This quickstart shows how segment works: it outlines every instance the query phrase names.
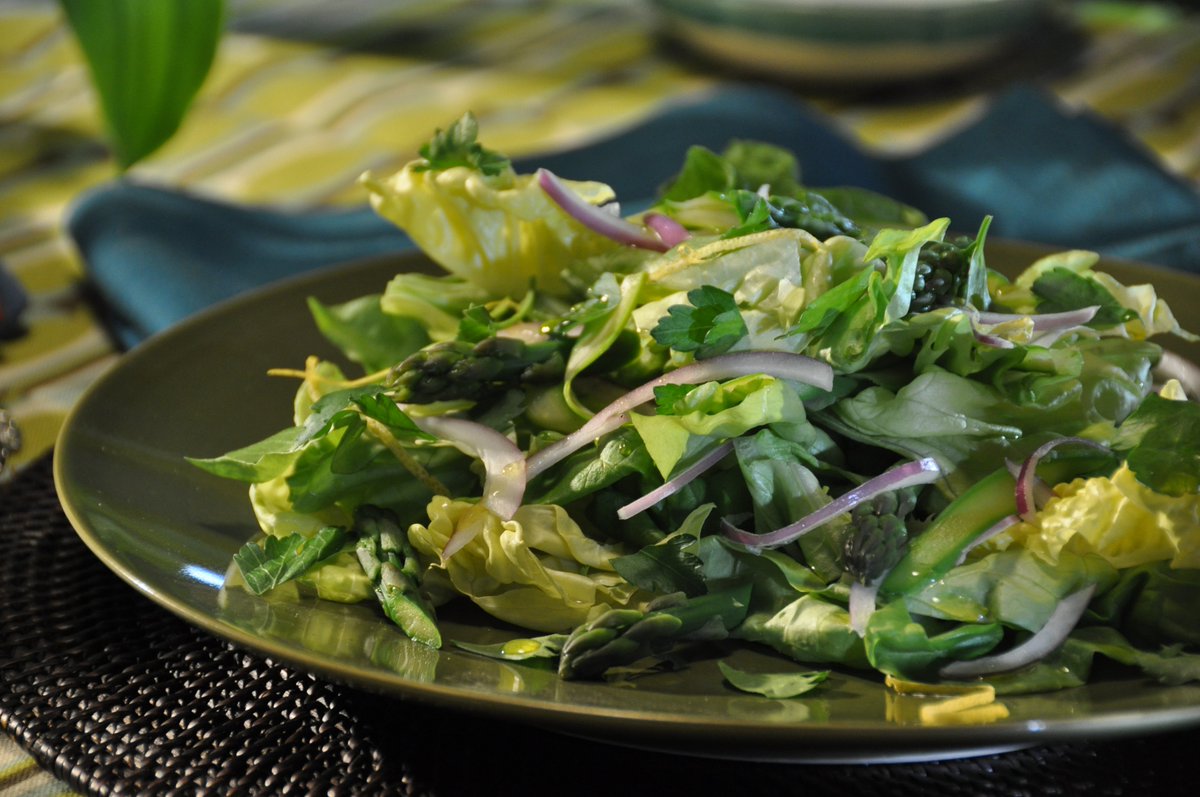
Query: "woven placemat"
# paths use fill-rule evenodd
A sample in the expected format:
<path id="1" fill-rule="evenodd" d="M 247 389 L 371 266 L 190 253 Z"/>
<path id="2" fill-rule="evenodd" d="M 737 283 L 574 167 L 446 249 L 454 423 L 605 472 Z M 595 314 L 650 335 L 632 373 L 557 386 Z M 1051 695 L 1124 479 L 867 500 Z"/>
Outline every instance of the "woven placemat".
<path id="1" fill-rule="evenodd" d="M 1188 732 L 1102 743 L 1046 746 L 1000 755 L 928 764 L 824 765 L 751 764 L 691 758 L 626 749 L 362 692 L 240 649 L 185 624 L 123 583 L 92 555 L 69 527 L 54 493 L 49 461 L 42 461 L 0 489 L 0 724 L 45 768 L 78 790 L 95 794 L 346 794 L 443 795 L 696 794 L 917 795 L 1194 794 L 1194 757 L 1200 733 Z"/>

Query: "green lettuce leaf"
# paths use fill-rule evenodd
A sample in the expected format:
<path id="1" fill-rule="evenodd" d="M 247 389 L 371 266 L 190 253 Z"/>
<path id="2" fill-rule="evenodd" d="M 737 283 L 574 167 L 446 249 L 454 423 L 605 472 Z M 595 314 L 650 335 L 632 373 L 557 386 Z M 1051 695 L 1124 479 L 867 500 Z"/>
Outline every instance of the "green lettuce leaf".
<path id="1" fill-rule="evenodd" d="M 681 463 L 692 461 L 725 440 L 735 438 L 754 428 L 776 422 L 801 421 L 805 418 L 803 403 L 794 390 L 784 382 L 764 375 L 751 375 L 730 380 L 724 383 L 712 382 L 696 386 L 674 405 L 670 415 L 631 415 L 631 421 L 663 478 L 668 479 Z"/>
<path id="2" fill-rule="evenodd" d="M 389 282 L 380 300 L 380 307 L 386 314 L 415 320 L 423 326 L 431 339 L 437 341 L 453 340 L 457 335 L 462 316 L 470 307 L 485 304 L 491 297 L 487 291 L 463 278 L 449 275 L 435 276 L 412 272 L 395 275 Z"/>
<path id="3" fill-rule="evenodd" d="M 879 336 L 880 329 L 906 315 L 910 306 L 917 262 L 922 244 L 942 239 L 948 224 L 948 219 L 940 219 L 915 230 L 880 230 L 863 256 L 856 271 L 808 304 L 797 321 L 787 332 L 806 353 L 824 359 L 842 373 L 852 373 L 861 369 L 886 350 L 887 341 Z M 877 269 L 873 263 L 876 259 L 883 260 L 883 270 Z"/>

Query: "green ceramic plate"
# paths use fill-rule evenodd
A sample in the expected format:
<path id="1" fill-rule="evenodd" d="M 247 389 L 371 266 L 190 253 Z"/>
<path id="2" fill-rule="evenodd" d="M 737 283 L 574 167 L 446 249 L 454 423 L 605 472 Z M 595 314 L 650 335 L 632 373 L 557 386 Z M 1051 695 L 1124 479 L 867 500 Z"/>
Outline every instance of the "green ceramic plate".
<path id="1" fill-rule="evenodd" d="M 233 553 L 257 531 L 243 485 L 207 475 L 184 461 L 184 456 L 211 456 L 254 441 L 289 424 L 293 382 L 265 376 L 270 367 L 301 366 L 306 355 L 336 356 L 311 325 L 304 301 L 310 294 L 332 303 L 380 290 L 395 271 L 428 268 L 427 261 L 415 255 L 346 265 L 276 285 L 210 310 L 133 350 L 86 394 L 67 421 L 56 451 L 55 478 L 65 510 L 83 540 L 117 574 L 158 603 L 192 623 L 250 649 L 370 690 L 419 699 L 453 709 L 493 715 L 615 743 L 710 756 L 788 761 L 907 760 L 968 754 L 1058 740 L 1140 734 L 1200 724 L 1200 686 L 1165 688 L 1138 679 L 1101 681 L 1089 687 L 1047 695 L 1003 699 L 1010 716 L 988 724 L 950 727 L 920 724 L 918 698 L 893 696 L 877 678 L 837 673 L 809 698 L 773 700 L 734 692 L 723 684 L 714 659 L 701 658 L 684 670 L 645 677 L 623 684 L 561 682 L 550 673 L 478 657 L 450 648 L 437 652 L 410 642 L 370 607 L 306 602 L 270 602 L 221 585 Z M 1192 329 L 1200 328 L 1200 279 L 1117 264 L 1111 269 L 1122 278 L 1152 277 Z M 497 642 L 513 635 L 482 614 L 443 614 L 446 638 Z M 746 669 L 792 666 L 756 649 L 730 647 L 731 662 Z M 989 250 L 992 263 L 1028 263 L 1037 252 L 1023 246 L 997 244 Z M 1182 355 L 1200 362 L 1200 347 L 1184 348 Z"/>

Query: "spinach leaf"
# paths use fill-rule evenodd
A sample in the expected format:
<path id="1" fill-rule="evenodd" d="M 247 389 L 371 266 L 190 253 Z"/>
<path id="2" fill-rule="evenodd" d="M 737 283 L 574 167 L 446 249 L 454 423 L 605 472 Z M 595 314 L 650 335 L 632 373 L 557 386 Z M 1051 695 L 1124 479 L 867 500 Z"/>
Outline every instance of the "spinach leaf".
<path id="1" fill-rule="evenodd" d="M 736 668 L 720 660 L 717 665 L 727 682 L 738 690 L 773 698 L 785 699 L 799 696 L 815 689 L 818 685 L 826 680 L 829 674 L 829 670 L 785 673 L 751 673 Z"/>
<path id="2" fill-rule="evenodd" d="M 1136 318 L 1138 313 L 1122 306 L 1112 294 L 1097 281 L 1062 267 L 1057 267 L 1046 272 L 1033 283 L 1032 290 L 1040 299 L 1037 309 L 1039 313 L 1050 313 L 1074 310 L 1097 305 L 1098 310 L 1088 325 L 1097 328 L 1111 327 Z"/>
<path id="3" fill-rule="evenodd" d="M 687 534 L 677 534 L 658 544 L 647 546 L 633 554 L 615 558 L 612 562 L 613 567 L 625 580 L 638 587 L 659 594 L 682 592 L 691 597 L 706 593 L 706 587 L 702 572 L 703 565 L 700 558 L 690 551 L 697 539 Z"/>
<path id="4" fill-rule="evenodd" d="M 429 337 L 417 319 L 385 313 L 380 306 L 380 296 L 374 295 L 359 298 L 337 306 L 327 306 L 314 298 L 308 298 L 308 307 L 320 332 L 352 360 L 362 365 L 367 372 L 379 371 L 394 365 L 429 342 Z"/>

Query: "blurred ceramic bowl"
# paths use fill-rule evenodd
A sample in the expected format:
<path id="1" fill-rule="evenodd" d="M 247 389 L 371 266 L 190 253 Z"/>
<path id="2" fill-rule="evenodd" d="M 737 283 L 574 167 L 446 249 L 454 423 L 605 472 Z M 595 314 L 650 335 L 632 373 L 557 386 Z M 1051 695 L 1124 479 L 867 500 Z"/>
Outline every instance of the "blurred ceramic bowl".
<path id="1" fill-rule="evenodd" d="M 743 69 L 782 77 L 827 82 L 896 82 L 926 78 L 982 63 L 1021 37 L 1035 33 L 1048 22 L 1053 0 L 654 0 L 662 32 L 703 56 Z"/>

